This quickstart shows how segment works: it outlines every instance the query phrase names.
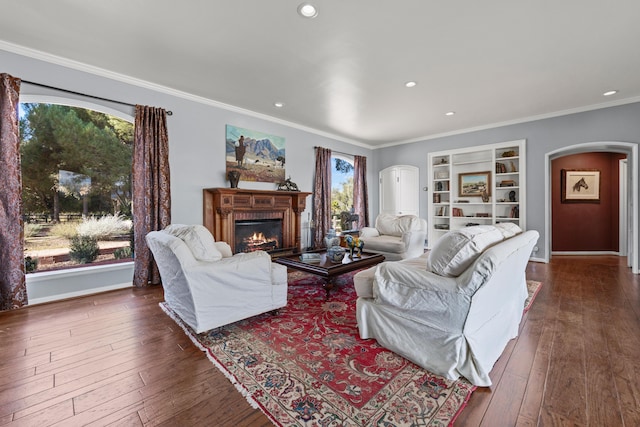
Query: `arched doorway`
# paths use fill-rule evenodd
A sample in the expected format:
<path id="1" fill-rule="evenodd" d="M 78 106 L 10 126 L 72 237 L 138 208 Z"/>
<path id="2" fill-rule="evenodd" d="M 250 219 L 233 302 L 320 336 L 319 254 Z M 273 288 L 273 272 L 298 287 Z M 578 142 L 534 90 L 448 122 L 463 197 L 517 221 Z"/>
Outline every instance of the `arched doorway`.
<path id="1" fill-rule="evenodd" d="M 546 154 L 545 167 L 545 219 L 546 263 L 551 258 L 552 248 L 552 196 L 553 192 L 551 170 L 552 172 L 552 161 L 568 155 L 592 152 L 604 152 L 621 153 L 626 155 L 628 164 L 627 193 L 626 199 L 628 208 L 626 213 L 627 227 L 626 239 L 618 244 L 629 248 L 627 253 L 628 263 L 631 267 L 634 274 L 639 274 L 638 246 L 638 144 L 622 142 L 608 141 L 579 144 L 559 149 Z"/>

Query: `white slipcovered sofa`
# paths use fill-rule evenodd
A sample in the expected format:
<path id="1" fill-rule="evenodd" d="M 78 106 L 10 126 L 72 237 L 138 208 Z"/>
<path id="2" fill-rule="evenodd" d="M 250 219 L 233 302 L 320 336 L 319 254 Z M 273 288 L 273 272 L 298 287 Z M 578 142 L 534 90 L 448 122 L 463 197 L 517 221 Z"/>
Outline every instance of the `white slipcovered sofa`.
<path id="1" fill-rule="evenodd" d="M 477 386 L 491 386 L 489 373 L 510 339 L 517 336 L 527 296 L 525 269 L 532 250 L 539 237 L 538 231 L 521 232 L 518 226 L 512 225 L 478 226 L 449 232 L 441 237 L 428 254 L 398 262 L 385 262 L 355 275 L 354 284 L 358 295 L 356 316 L 361 339 L 374 338 L 382 345 L 432 372 L 450 379 L 464 377 Z"/>
<path id="2" fill-rule="evenodd" d="M 271 262 L 271 258 L 266 252 L 260 251 L 232 255 L 231 247 L 225 242 L 215 242 L 210 232 L 203 225 L 190 225 L 172 224 L 163 230 L 147 233 L 146 240 L 159 268 L 166 302 L 173 311 L 198 334 L 202 332 L 256 315 L 283 307 L 287 302 L 287 274 L 286 267 Z"/>
<path id="3" fill-rule="evenodd" d="M 385 256 L 385 260 L 390 261 L 394 261 L 418 256 L 424 253 L 424 245 L 427 234 L 427 224 L 425 220 L 414 215 L 410 215 L 398 216 L 390 214 L 381 214 L 376 218 L 375 227 L 363 227 L 360 231 L 359 237 L 364 243 L 364 251 L 367 252 L 379 253 Z"/>

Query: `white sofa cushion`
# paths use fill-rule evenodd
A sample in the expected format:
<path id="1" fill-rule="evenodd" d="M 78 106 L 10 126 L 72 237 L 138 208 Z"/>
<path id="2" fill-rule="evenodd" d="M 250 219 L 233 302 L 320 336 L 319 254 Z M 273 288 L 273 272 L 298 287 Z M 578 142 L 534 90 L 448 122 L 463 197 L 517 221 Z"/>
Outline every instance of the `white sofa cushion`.
<path id="1" fill-rule="evenodd" d="M 427 268 L 432 272 L 439 275 L 447 277 L 457 277 L 468 268 L 487 247 L 504 240 L 504 235 L 499 229 L 493 226 L 487 225 L 485 226 L 474 226 L 448 232 L 441 237 L 434 245 L 429 254 Z"/>
<path id="2" fill-rule="evenodd" d="M 419 218 L 412 215 L 398 216 L 390 214 L 380 214 L 376 219 L 376 228 L 380 235 L 389 235 L 398 237 L 402 236 L 405 232 L 415 229 L 420 229 Z"/>
<path id="3" fill-rule="evenodd" d="M 192 253 L 195 258 L 200 261 L 217 261 L 223 258 L 221 251 L 216 248 L 214 238 L 207 228 L 201 225 L 170 224 L 164 231 L 183 240 Z"/>

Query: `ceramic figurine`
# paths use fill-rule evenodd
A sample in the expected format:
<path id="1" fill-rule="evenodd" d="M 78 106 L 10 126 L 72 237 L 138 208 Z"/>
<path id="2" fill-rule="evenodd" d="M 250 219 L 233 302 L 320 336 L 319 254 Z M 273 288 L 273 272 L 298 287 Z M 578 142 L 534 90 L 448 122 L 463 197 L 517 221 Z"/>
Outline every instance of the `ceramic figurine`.
<path id="1" fill-rule="evenodd" d="M 348 234 L 345 238 L 346 243 L 350 250 L 349 258 L 356 258 L 361 257 L 363 249 L 364 242 L 357 237 Z"/>

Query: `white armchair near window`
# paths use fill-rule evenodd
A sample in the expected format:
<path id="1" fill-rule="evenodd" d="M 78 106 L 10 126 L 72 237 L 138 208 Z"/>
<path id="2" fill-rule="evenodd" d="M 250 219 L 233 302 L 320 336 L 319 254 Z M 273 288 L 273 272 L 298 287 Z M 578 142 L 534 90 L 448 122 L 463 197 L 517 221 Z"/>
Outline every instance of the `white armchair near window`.
<path id="1" fill-rule="evenodd" d="M 427 224 L 425 220 L 414 215 L 397 216 L 392 214 L 381 214 L 376 218 L 375 227 L 363 227 L 360 231 L 360 237 L 364 244 L 364 251 L 383 254 L 386 261 L 393 261 L 416 257 L 424 253 L 424 245 L 427 234 Z"/>
<path id="2" fill-rule="evenodd" d="M 287 268 L 271 262 L 271 258 L 266 252 L 260 251 L 232 255 L 231 249 L 226 242 L 215 242 L 212 235 L 204 226 L 172 224 L 164 230 L 147 233 L 146 240 L 159 267 L 166 303 L 181 319 L 199 333 L 256 315 L 283 307 L 287 302 Z"/>

